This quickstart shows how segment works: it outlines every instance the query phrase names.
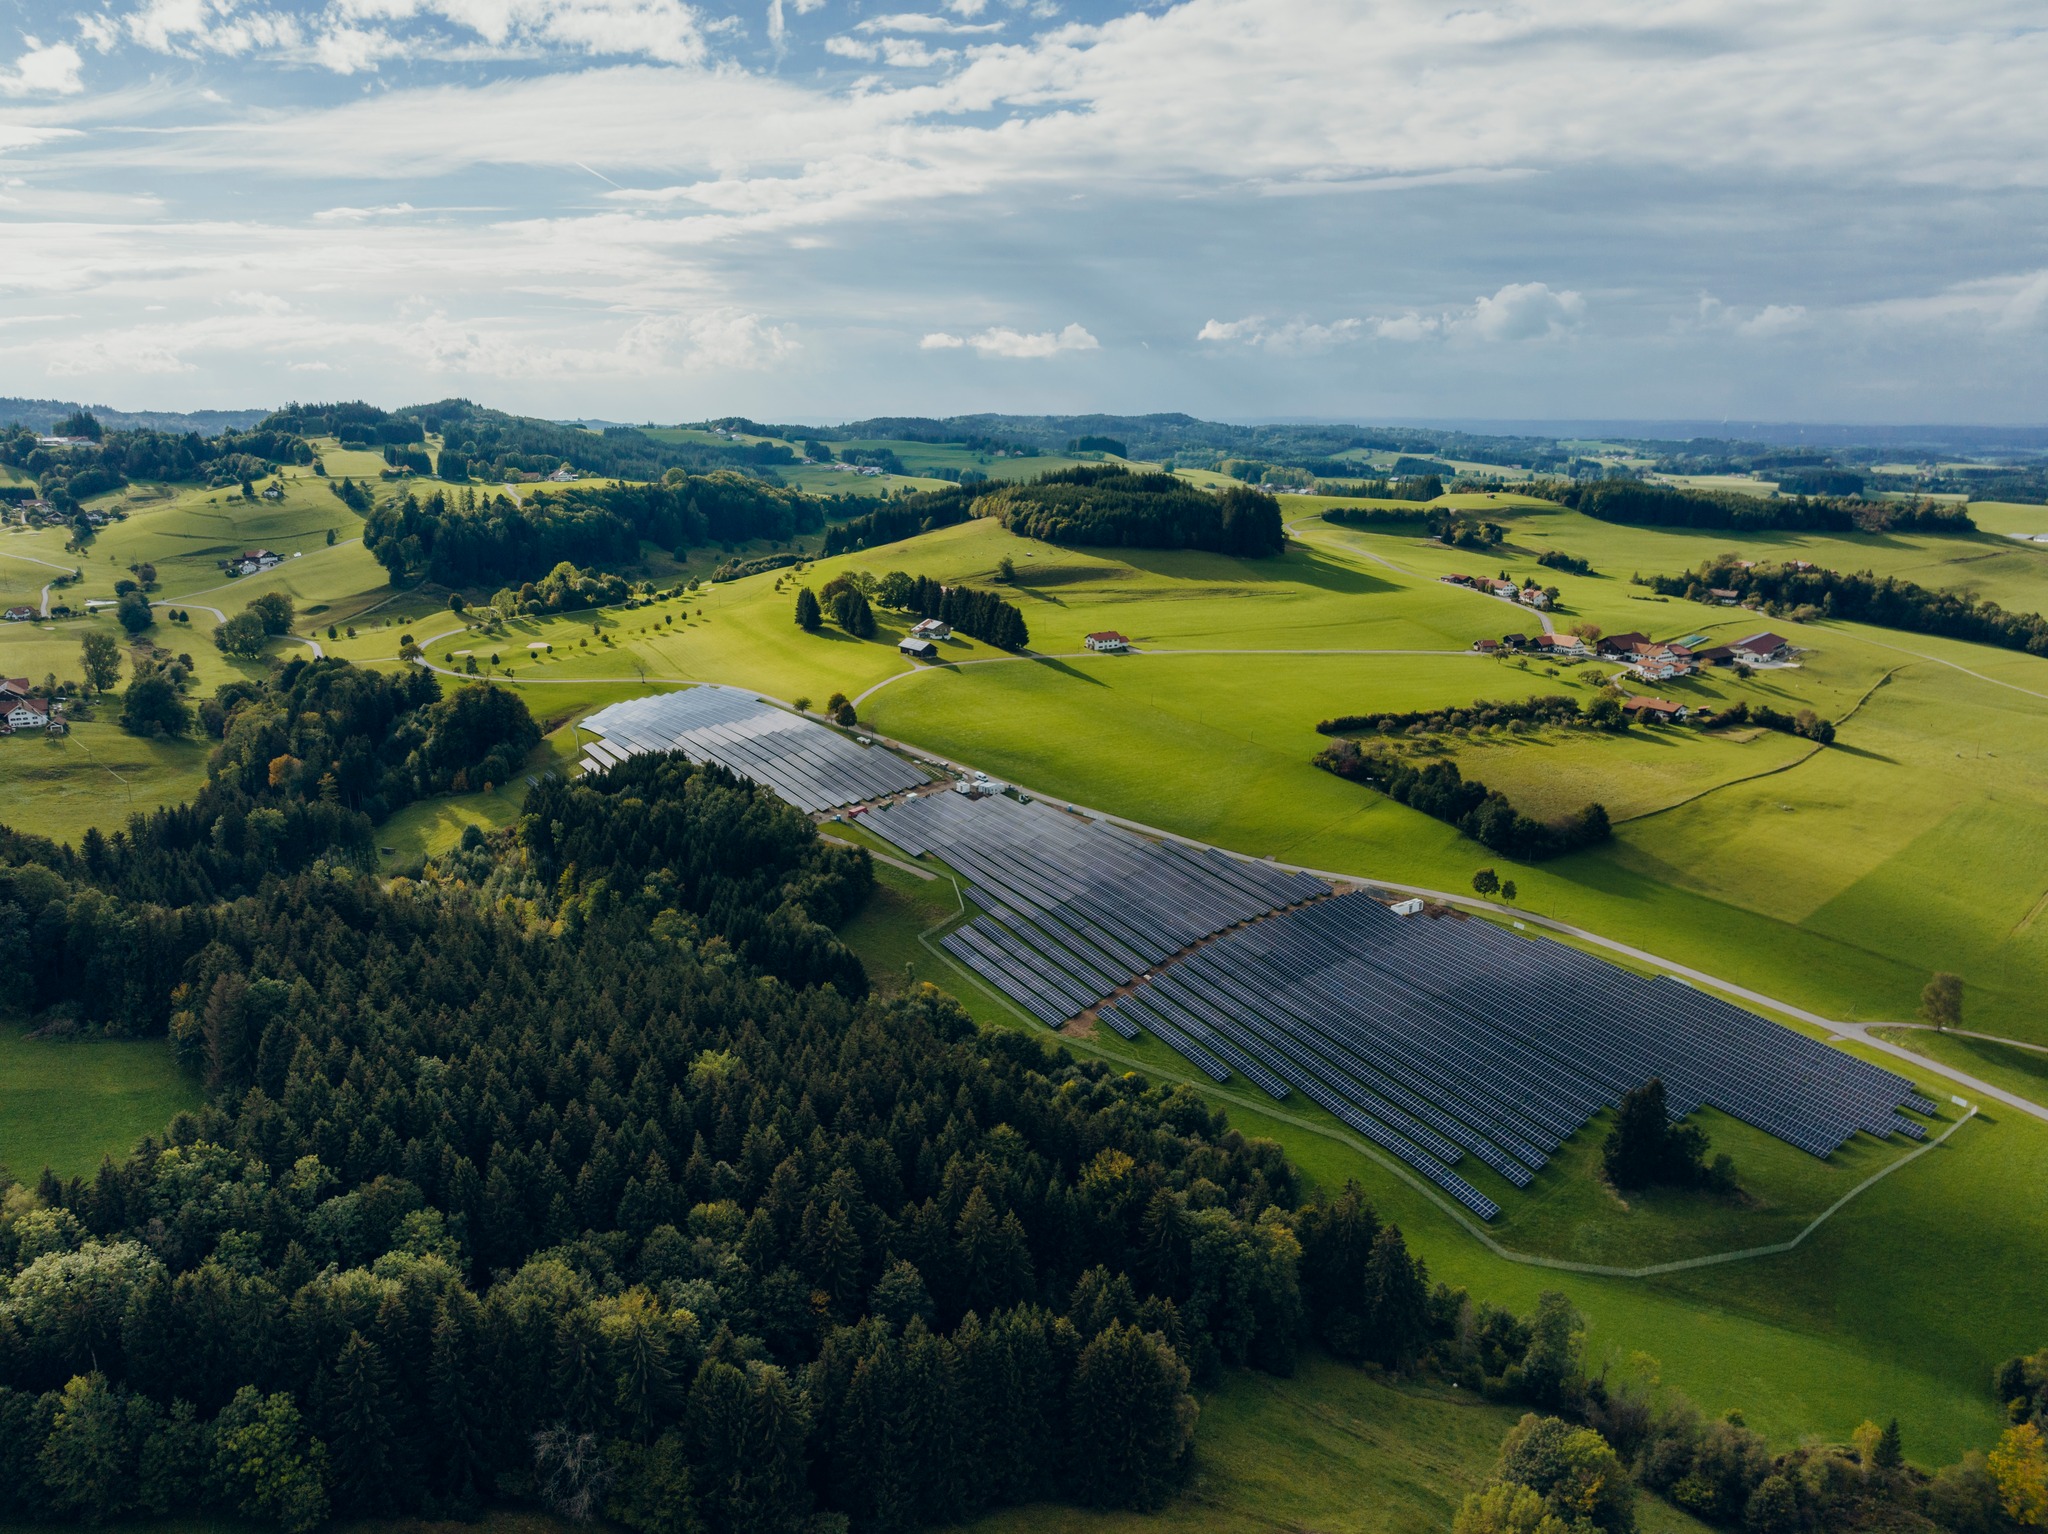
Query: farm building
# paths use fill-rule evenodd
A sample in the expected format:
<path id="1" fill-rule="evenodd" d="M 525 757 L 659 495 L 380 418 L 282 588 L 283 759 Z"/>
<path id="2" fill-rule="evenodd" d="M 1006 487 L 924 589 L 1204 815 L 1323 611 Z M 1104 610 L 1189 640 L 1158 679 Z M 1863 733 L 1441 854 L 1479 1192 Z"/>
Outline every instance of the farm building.
<path id="1" fill-rule="evenodd" d="M 27 606 L 15 606 L 7 609 L 5 614 L 6 620 L 16 622 L 34 620 L 38 615 L 35 608 Z"/>
<path id="2" fill-rule="evenodd" d="M 1084 644 L 1088 650 L 1100 652 L 1123 652 L 1129 648 L 1129 641 L 1127 637 L 1115 631 L 1101 631 L 1085 636 Z"/>
<path id="3" fill-rule="evenodd" d="M 1651 641 L 1648 635 L 1638 632 L 1630 632 L 1603 636 L 1598 643 L 1598 653 L 1602 658 L 1619 659 L 1631 659 L 1638 649 L 1649 646 Z"/>
<path id="4" fill-rule="evenodd" d="M 18 678 L 0 678 L 0 704 L 10 703 L 17 699 L 29 696 L 31 692 L 31 681 L 26 677 Z"/>
<path id="5" fill-rule="evenodd" d="M 1749 636 L 1734 643 L 1733 649 L 1756 660 L 1777 661 L 1787 658 L 1791 647 L 1789 641 L 1776 634 L 1767 631 Z"/>
<path id="6" fill-rule="evenodd" d="M 51 715 L 50 705 L 40 697 L 17 698 L 11 702 L 4 717 L 7 724 L 15 730 L 45 728 L 50 723 Z"/>
<path id="7" fill-rule="evenodd" d="M 938 653 L 936 646 L 927 640 L 909 636 L 898 643 L 899 652 L 918 660 L 929 661 L 937 659 Z"/>
<path id="8" fill-rule="evenodd" d="M 1547 609 L 1551 604 L 1549 596 L 1542 588 L 1532 585 L 1520 590 L 1517 594 L 1518 600 L 1526 605 L 1539 610 Z"/>
<path id="9" fill-rule="evenodd" d="M 950 624 L 940 619 L 927 618 L 914 625 L 910 631 L 913 636 L 921 639 L 938 640 L 950 638 L 952 632 Z"/>
<path id="10" fill-rule="evenodd" d="M 1591 651 L 1582 639 L 1575 635 L 1567 634 L 1545 634 L 1535 637 L 1534 646 L 1540 653 L 1565 657 L 1584 657 L 1590 655 Z"/>
<path id="11" fill-rule="evenodd" d="M 1720 605 L 1729 606 L 1737 605 L 1740 600 L 1740 592 L 1735 590 L 1722 588 L 1713 588 L 1708 591 L 1708 596 L 1711 601 Z"/>
<path id="12" fill-rule="evenodd" d="M 1632 696 L 1622 704 L 1624 712 L 1642 722 L 1682 722 L 1688 715 L 1690 711 L 1686 705 L 1646 696 Z"/>

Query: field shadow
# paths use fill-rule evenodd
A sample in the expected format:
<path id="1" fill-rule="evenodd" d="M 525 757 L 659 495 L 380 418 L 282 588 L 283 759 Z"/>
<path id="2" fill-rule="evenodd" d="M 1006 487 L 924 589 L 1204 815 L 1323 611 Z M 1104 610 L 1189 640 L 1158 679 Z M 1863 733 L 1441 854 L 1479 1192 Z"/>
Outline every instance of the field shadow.
<path id="1" fill-rule="evenodd" d="M 1057 672 L 1070 678 L 1096 686 L 1106 688 L 1108 684 L 1097 677 L 1088 674 L 1055 657 L 1049 656 L 1036 656 L 1032 658 L 1032 664 Z"/>
<path id="2" fill-rule="evenodd" d="M 1267 559 L 1243 559 L 1200 551 L 1117 549 L 1114 555 L 1134 570 L 1167 579 L 1229 585 L 1300 584 L 1351 596 L 1397 591 L 1397 585 L 1295 545 L 1278 557 Z"/>
<path id="3" fill-rule="evenodd" d="M 1830 749 L 1851 756 L 1897 766 L 1897 759 L 1882 753 L 1844 743 L 1839 741 L 1831 743 Z"/>

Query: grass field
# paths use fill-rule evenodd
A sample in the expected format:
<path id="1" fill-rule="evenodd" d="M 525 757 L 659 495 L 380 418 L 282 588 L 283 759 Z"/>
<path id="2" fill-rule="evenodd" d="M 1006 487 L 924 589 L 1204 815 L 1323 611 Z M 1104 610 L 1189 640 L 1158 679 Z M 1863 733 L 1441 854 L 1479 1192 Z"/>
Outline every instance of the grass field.
<path id="1" fill-rule="evenodd" d="M 212 527 L 221 503 L 191 492 L 137 507 L 88 551 L 89 595 L 134 557 L 155 557 L 166 593 L 235 610 L 264 586 L 221 582 L 201 550 L 222 540 L 304 553 L 277 571 L 332 653 L 392 665 L 401 632 L 415 632 L 435 661 L 473 651 L 553 726 L 606 702 L 684 681 L 734 682 L 782 699 L 861 693 L 864 721 L 1032 788 L 1259 855 L 1441 888 L 1462 889 L 1477 865 L 1511 866 L 1429 819 L 1310 767 L 1323 716 L 1555 691 L 1591 696 L 1601 671 L 1488 661 L 1469 653 L 1474 638 L 1534 626 L 1528 615 L 1436 581 L 1449 570 L 1531 572 L 1546 547 L 1591 559 L 1595 576 L 1544 575 L 1565 592 L 1559 622 L 1727 638 L 1771 626 L 1805 649 L 1800 668 L 1660 688 L 1693 701 L 1748 699 L 1846 720 L 1836 747 L 1818 753 L 1784 737 L 1637 731 L 1616 740 L 1555 733 L 1455 742 L 1461 767 L 1540 811 L 1602 798 L 1622 823 L 1609 847 L 1513 873 L 1524 904 L 1839 1017 L 1903 1018 L 1933 968 L 1965 974 L 1971 1027 L 2046 1040 L 2048 874 L 2048 663 L 2021 654 L 1844 625 L 1803 626 L 1649 597 L 1628 575 L 1681 569 L 1728 548 L 1894 574 L 2031 610 L 2048 608 L 2048 553 L 2001 535 L 2048 528 L 2037 508 L 1982 508 L 1980 538 L 1696 534 L 1615 527 L 1508 495 L 1457 498 L 1510 526 L 1506 548 L 1481 556 L 1321 522 L 1314 497 L 1282 501 L 1298 543 L 1280 560 L 1244 563 L 1197 554 L 1055 550 L 977 523 L 810 567 L 801 579 L 896 568 L 986 587 L 1007 553 L 1040 659 L 1015 660 L 963 639 L 927 670 L 897 656 L 895 614 L 872 642 L 794 628 L 792 576 L 759 575 L 637 610 L 570 615 L 474 636 L 429 592 L 395 594 L 346 528 L 325 544 L 340 504 L 310 480 L 257 523 Z M 1996 1423 L 1985 1380 L 1998 1358 L 2039 1345 L 2038 1266 L 2048 1247 L 2048 1126 L 1991 1113 L 1863 1195 L 1791 1255 L 1637 1281 L 1569 1274 L 1503 1259 L 1327 1122 L 1224 1089 L 1213 1094 L 1248 1132 L 1273 1134 L 1320 1181 L 1360 1177 L 1445 1279 L 1524 1307 L 1545 1287 L 1564 1288 L 1590 1317 L 1595 1353 L 1646 1349 L 1709 1411 L 1738 1407 L 1780 1442 L 1844 1434 L 1865 1416 L 1900 1415 L 1912 1457 L 1930 1463 L 1987 1441 Z M 1712 1127 L 1746 1171 L 1753 1204 L 1640 1201 L 1623 1211 L 1590 1175 L 1598 1128 L 1578 1136 L 1529 1196 L 1512 1200 L 1494 1235 L 1514 1249 L 1582 1261 L 1632 1263 L 1782 1237 L 1897 1149 L 1859 1143 L 1824 1167 L 1724 1121 Z M 882 867 L 876 903 L 848 929 L 880 988 L 934 978 L 990 1022 L 1016 1019 L 917 940 L 957 906 L 951 886 Z M 396 869 L 449 842 L 470 818 L 500 824 L 514 813 L 518 788 L 412 808 L 378 831 Z M 2040 1098 L 2045 1074 L 2028 1052 L 1916 1037 L 1914 1047 Z M 94 811 L 79 787 L 16 773 L 0 740 L 0 793 L 80 829 Z M 1176 1079 L 1186 1067 L 1156 1044 L 1095 1038 L 1074 1047 Z M 1131 634 L 1145 654 L 1085 657 L 1080 636 L 1106 626 Z M 25 625 L 22 642 L 76 650 L 76 636 Z M 1255 1487 L 1262 1449 L 1252 1447 L 1236 1484 Z M 0 548 L 65 559 L 18 534 Z M 39 589 L 33 565 L 0 576 Z M 1205 1528 L 1237 1516 L 1220 1496 Z M 1319 1411 L 1320 1384 L 1289 1411 Z M 325 623 L 359 632 L 328 643 Z"/>
<path id="2" fill-rule="evenodd" d="M 36 1040 L 21 1022 L 0 1020 L 0 1163 L 17 1177 L 32 1182 L 46 1164 L 62 1176 L 90 1176 L 104 1155 L 120 1156 L 146 1135 L 160 1134 L 174 1114 L 200 1106 L 200 1086 L 180 1072 L 165 1041 Z"/>

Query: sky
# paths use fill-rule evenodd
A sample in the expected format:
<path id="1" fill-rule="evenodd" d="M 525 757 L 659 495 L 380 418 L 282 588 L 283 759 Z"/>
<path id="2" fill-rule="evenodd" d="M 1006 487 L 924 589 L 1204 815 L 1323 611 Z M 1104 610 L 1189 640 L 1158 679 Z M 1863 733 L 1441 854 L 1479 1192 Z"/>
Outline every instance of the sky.
<path id="1" fill-rule="evenodd" d="M 0 392 L 170 410 L 354 397 L 392 406 L 457 395 L 535 415 L 669 421 L 728 414 L 820 423 L 883 413 L 1179 411 L 1215 418 L 1595 417 L 2026 424 L 2048 422 L 2048 15 L 2036 0 L 1551 0 L 1535 5 L 1412 0 L 701 0 L 0 0 Z"/>

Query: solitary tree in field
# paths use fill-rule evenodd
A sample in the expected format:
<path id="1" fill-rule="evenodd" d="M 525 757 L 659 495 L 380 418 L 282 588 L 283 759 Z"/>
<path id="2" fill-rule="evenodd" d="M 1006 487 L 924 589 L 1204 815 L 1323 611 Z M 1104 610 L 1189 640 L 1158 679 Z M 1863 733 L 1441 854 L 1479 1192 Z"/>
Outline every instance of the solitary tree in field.
<path id="1" fill-rule="evenodd" d="M 1499 894 L 1502 901 L 1512 903 L 1517 899 L 1518 893 L 1514 880 L 1507 880 L 1500 883 Z"/>
<path id="2" fill-rule="evenodd" d="M 97 692 L 103 692 L 115 686 L 119 679 L 120 660 L 119 647 L 111 635 L 98 631 L 88 631 L 83 638 L 81 646 L 81 661 L 87 685 Z"/>
<path id="3" fill-rule="evenodd" d="M 1500 890 L 1501 883 L 1495 870 L 1489 867 L 1479 869 L 1472 877 L 1472 889 L 1483 897 L 1490 897 Z"/>
<path id="4" fill-rule="evenodd" d="M 818 599 L 812 588 L 805 586 L 799 589 L 795 604 L 795 623 L 807 632 L 815 632 L 822 625 L 822 610 Z"/>
<path id="5" fill-rule="evenodd" d="M 1958 975 L 1946 972 L 1937 972 L 1923 989 L 1920 1006 L 1920 1018 L 1940 1031 L 1960 1027 L 1963 1013 L 1963 979 Z"/>

